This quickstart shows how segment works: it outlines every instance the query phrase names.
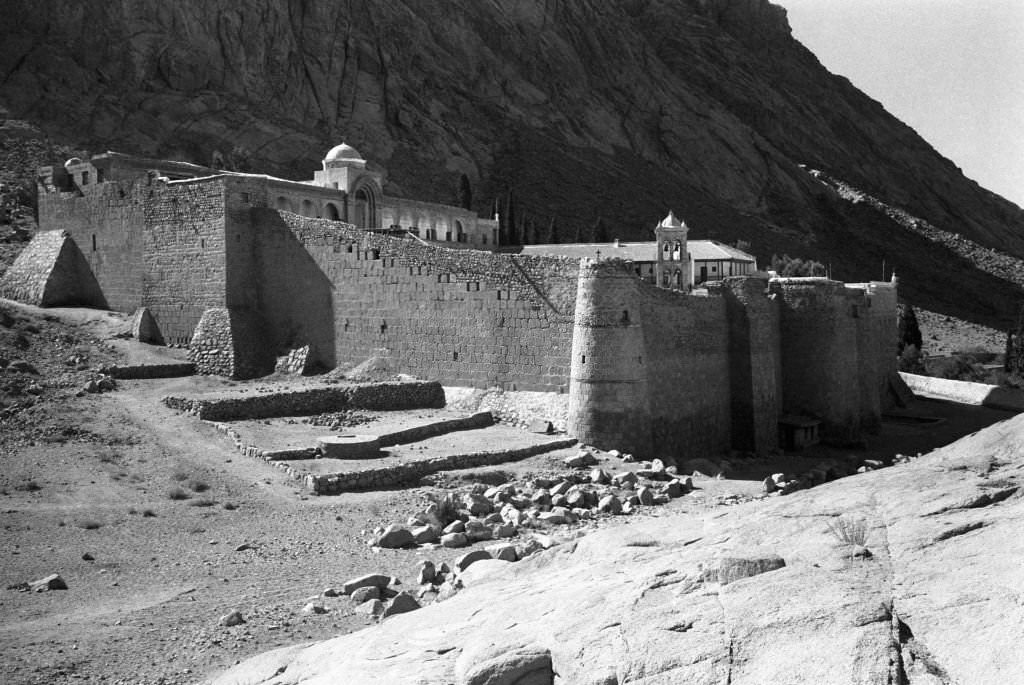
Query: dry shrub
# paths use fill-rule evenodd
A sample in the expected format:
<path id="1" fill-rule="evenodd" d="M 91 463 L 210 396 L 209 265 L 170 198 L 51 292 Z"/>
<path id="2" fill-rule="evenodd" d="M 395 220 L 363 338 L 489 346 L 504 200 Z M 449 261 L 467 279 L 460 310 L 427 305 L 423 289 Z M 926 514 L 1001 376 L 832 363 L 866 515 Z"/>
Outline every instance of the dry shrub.
<path id="1" fill-rule="evenodd" d="M 168 498 L 172 500 L 184 500 L 189 499 L 190 495 L 186 492 L 180 487 L 175 486 L 168 491 Z"/>
<path id="2" fill-rule="evenodd" d="M 867 520 L 861 517 L 856 517 L 840 516 L 834 521 L 827 522 L 829 532 L 835 537 L 837 541 L 844 545 L 851 546 L 865 546 L 868 535 L 868 525 Z"/>

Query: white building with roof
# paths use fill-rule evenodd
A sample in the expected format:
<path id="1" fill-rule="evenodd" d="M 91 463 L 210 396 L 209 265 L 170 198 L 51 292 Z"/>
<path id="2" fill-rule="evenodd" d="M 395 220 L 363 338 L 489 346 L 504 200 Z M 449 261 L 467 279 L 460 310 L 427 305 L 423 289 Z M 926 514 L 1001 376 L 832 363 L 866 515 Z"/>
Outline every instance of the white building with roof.
<path id="1" fill-rule="evenodd" d="M 731 276 L 749 275 L 757 271 L 756 257 L 741 250 L 714 240 L 688 240 L 688 226 L 671 213 L 655 227 L 656 241 L 629 242 L 617 240 L 607 243 L 585 243 L 526 245 L 521 247 L 521 254 L 559 256 L 596 259 L 619 259 L 632 262 L 637 275 L 649 282 L 671 289 L 690 289 Z"/>

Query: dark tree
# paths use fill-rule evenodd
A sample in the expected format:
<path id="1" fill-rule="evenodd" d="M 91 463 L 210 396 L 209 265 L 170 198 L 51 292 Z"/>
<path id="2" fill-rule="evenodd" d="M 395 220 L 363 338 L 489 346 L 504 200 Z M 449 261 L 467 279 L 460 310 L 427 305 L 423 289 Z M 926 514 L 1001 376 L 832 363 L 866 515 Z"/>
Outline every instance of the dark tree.
<path id="1" fill-rule="evenodd" d="M 779 276 L 786 277 L 824 276 L 826 273 L 826 268 L 824 264 L 810 259 L 805 260 L 798 258 L 791 257 L 786 253 L 780 258 L 777 254 L 773 254 L 769 266 L 770 270 L 777 272 Z"/>
<path id="2" fill-rule="evenodd" d="M 458 206 L 467 210 L 472 210 L 472 191 L 470 181 L 466 174 L 462 173 L 460 176 L 457 196 Z"/>
<path id="3" fill-rule="evenodd" d="M 559 244 L 559 239 L 558 228 L 556 220 L 553 216 L 549 224 L 545 238 L 545 242 L 548 244 Z"/>
<path id="4" fill-rule="evenodd" d="M 592 242 L 599 243 L 610 242 L 611 238 L 610 239 L 609 231 L 603 217 L 599 217 L 593 227 L 592 233 L 593 235 Z"/>
<path id="5" fill-rule="evenodd" d="M 899 303 L 897 309 L 898 343 L 898 354 L 903 355 L 905 348 L 909 346 L 914 346 L 919 354 L 922 350 L 922 338 L 915 312 L 912 306 L 904 303 Z"/>
<path id="6" fill-rule="evenodd" d="M 1024 305 L 1022 305 L 1018 313 L 1017 323 L 1015 328 L 1008 331 L 1004 367 L 1007 373 L 1014 374 L 1018 376 L 1024 376 Z"/>

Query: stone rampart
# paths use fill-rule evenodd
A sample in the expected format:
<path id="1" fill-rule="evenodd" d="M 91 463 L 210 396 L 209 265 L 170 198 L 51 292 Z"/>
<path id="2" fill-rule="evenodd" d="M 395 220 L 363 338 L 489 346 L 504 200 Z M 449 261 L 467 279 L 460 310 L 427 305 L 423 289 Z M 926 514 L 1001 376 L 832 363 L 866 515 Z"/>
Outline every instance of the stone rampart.
<path id="1" fill-rule="evenodd" d="M 770 281 L 770 292 L 779 298 L 783 380 L 783 408 L 786 413 L 814 415 L 822 420 L 822 439 L 842 443 L 858 439 L 860 435 L 862 402 L 859 375 L 862 367 L 859 357 L 861 339 L 858 334 L 859 315 L 864 305 L 863 292 L 848 291 L 842 283 L 823 278 L 783 278 Z"/>
<path id="2" fill-rule="evenodd" d="M 38 218 L 40 228 L 67 231 L 79 247 L 100 286 L 107 306 L 117 311 L 131 313 L 143 303 L 143 274 L 142 245 L 145 208 L 150 199 L 150 189 L 144 180 L 136 183 L 124 182 L 101 183 L 85 186 L 73 192 L 62 192 L 50 186 L 39 185 L 38 198 Z"/>
<path id="3" fill-rule="evenodd" d="M 379 354 L 393 357 L 404 372 L 454 385 L 559 392 L 567 391 L 577 268 L 575 260 L 501 255 L 472 250 L 449 250 L 363 231 L 341 223 L 300 217 L 289 213 L 257 208 L 250 212 L 255 270 L 255 290 L 274 345 L 310 344 L 310 355 L 325 366 L 355 365 Z"/>
<path id="4" fill-rule="evenodd" d="M 390 410 L 444 407 L 444 390 L 438 382 L 394 382 L 356 385 L 330 386 L 278 392 L 256 395 L 237 395 L 201 398 L 165 397 L 162 402 L 170 408 L 191 413 L 201 419 L 213 421 L 226 421 L 320 414 L 354 408 L 374 410 Z"/>

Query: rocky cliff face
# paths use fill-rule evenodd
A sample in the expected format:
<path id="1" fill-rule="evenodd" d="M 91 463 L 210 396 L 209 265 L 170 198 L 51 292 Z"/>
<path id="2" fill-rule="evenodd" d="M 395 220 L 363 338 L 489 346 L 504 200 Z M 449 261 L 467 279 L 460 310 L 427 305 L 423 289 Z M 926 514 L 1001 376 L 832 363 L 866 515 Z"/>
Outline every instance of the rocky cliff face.
<path id="1" fill-rule="evenodd" d="M 307 179 L 325 150 L 343 138 L 390 172 L 389 192 L 453 201 L 460 173 L 471 178 L 478 211 L 512 191 L 519 215 L 546 227 L 554 217 L 564 239 L 586 232 L 600 216 L 618 238 L 648 238 L 654 222 L 672 208 L 692 223 L 695 237 L 745 238 L 762 258 L 781 250 L 829 261 L 837 278 L 879 278 L 882 261 L 921 281 L 915 286 L 926 301 L 950 266 L 915 266 L 905 247 L 891 248 L 882 234 L 899 226 L 873 226 L 800 166 L 818 169 L 936 226 L 1024 258 L 1024 211 L 967 179 L 909 128 L 842 78 L 829 73 L 791 35 L 783 9 L 764 0 L 520 0 L 417 2 L 410 0 L 212 0 L 202 3 L 83 3 L 72 0 L 13 0 L 0 30 L 0 104 L 66 142 L 209 163 L 216 150 L 231 166 Z M 961 315 L 966 308 L 956 296 L 953 302 L 921 302 Z M 1007 302 L 1020 296 L 1015 287 L 999 285 Z M 981 281 L 966 287 L 983 293 Z"/>

